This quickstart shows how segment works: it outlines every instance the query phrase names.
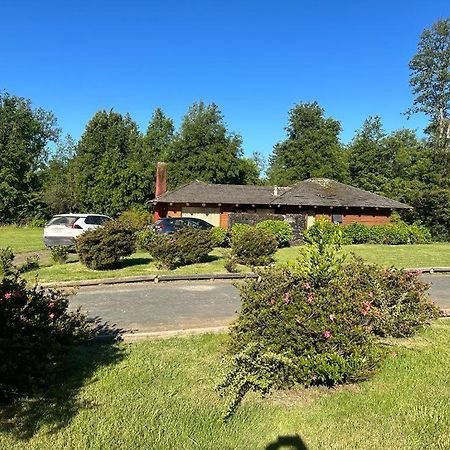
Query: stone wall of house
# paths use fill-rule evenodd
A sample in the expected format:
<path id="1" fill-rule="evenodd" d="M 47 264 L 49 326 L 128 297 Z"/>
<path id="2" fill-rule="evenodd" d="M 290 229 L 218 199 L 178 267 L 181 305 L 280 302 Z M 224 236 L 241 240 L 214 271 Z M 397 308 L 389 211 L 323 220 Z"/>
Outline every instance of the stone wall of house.
<path id="1" fill-rule="evenodd" d="M 231 212 L 228 216 L 228 228 L 230 228 L 236 223 L 245 224 L 255 226 L 256 224 L 265 220 L 282 220 L 290 224 L 293 231 L 293 241 L 299 241 L 303 239 L 303 233 L 306 227 L 306 213 L 294 214 L 264 214 Z"/>

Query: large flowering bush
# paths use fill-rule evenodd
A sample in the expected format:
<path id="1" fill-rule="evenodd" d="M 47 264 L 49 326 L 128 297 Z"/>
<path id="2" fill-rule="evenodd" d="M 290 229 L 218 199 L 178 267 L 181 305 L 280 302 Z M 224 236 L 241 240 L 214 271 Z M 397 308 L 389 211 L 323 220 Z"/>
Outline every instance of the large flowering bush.
<path id="1" fill-rule="evenodd" d="M 30 288 L 20 278 L 17 272 L 11 269 L 8 274 L 0 278 L 0 399 L 5 400 L 11 399 L 18 395 L 31 395 L 46 385 L 54 382 L 63 363 L 65 355 L 71 346 L 87 337 L 88 333 L 88 326 L 85 318 L 80 312 L 67 312 L 68 302 L 67 297 L 58 291 L 47 291 L 36 287 Z"/>
<path id="2" fill-rule="evenodd" d="M 339 232 L 329 233 L 329 226 L 323 221 L 310 237 L 310 242 L 300 253 L 300 257 L 296 263 L 283 266 L 266 268 L 259 271 L 259 279 L 246 281 L 240 288 L 242 303 L 241 313 L 231 329 L 229 352 L 229 373 L 218 387 L 221 394 L 228 397 L 227 416 L 232 414 L 246 393 L 251 390 L 267 393 L 273 388 L 283 388 L 298 384 L 305 386 L 320 384 L 328 386 L 365 379 L 375 369 L 383 354 L 381 346 L 377 344 L 377 335 L 388 336 L 401 336 L 408 335 L 437 316 L 437 309 L 429 300 L 425 293 L 427 286 L 418 280 L 414 274 L 405 274 L 401 271 L 366 265 L 360 260 L 346 261 L 339 251 L 343 235 Z"/>

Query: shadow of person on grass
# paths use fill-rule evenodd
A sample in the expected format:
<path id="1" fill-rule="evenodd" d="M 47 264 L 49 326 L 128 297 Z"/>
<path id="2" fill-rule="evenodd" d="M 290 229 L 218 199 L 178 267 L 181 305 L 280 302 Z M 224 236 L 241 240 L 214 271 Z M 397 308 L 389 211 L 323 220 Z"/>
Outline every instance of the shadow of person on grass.
<path id="1" fill-rule="evenodd" d="M 0 404 L 0 432 L 12 433 L 18 439 L 29 439 L 44 426 L 50 434 L 66 426 L 79 410 L 84 409 L 95 408 L 94 402 L 79 399 L 78 394 L 81 388 L 88 383 L 95 382 L 92 377 L 95 372 L 99 368 L 116 364 L 122 360 L 124 356 L 123 350 L 118 344 L 121 334 L 125 331 L 107 323 L 100 324 L 98 320 L 94 320 L 93 333 L 90 340 L 73 348 L 71 352 L 60 357 L 64 359 L 64 364 L 57 383 L 48 386 L 33 397 L 19 398 L 7 404 Z"/>
<path id="2" fill-rule="evenodd" d="M 267 445 L 265 450 L 276 450 L 280 449 L 291 450 L 308 450 L 305 444 L 302 440 L 298 434 L 293 436 L 279 436 L 277 441 L 272 442 Z"/>

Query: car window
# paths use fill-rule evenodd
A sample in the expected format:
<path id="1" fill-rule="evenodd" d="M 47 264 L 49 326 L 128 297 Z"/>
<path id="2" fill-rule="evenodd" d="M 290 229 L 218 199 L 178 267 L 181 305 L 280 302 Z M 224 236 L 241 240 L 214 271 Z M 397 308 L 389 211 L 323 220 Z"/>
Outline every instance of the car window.
<path id="1" fill-rule="evenodd" d="M 87 216 L 85 220 L 85 223 L 89 225 L 101 225 L 105 222 L 111 219 L 105 216 L 99 216 L 93 215 L 91 216 Z"/>
<path id="2" fill-rule="evenodd" d="M 75 223 L 78 218 L 79 217 L 71 217 L 64 216 L 60 217 L 56 217 L 50 220 L 47 224 L 47 226 L 56 225 L 70 225 L 74 223 Z"/>

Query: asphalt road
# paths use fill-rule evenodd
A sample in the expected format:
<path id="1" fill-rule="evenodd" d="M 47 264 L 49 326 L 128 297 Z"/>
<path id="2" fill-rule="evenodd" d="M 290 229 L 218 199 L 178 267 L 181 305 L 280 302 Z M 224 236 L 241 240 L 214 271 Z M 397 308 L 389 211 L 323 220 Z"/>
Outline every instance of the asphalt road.
<path id="1" fill-rule="evenodd" d="M 79 306 L 91 316 L 100 318 L 104 321 L 123 329 L 144 332 L 152 332 L 215 327 L 228 325 L 235 318 L 240 306 L 240 302 L 237 289 L 228 281 L 201 281 L 197 282 L 145 283 L 90 287 L 81 288 L 70 301 L 71 307 L 75 308 Z M 431 284 L 430 296 L 441 307 L 450 309 L 450 276 L 438 275 L 422 275 L 423 279 Z"/>

